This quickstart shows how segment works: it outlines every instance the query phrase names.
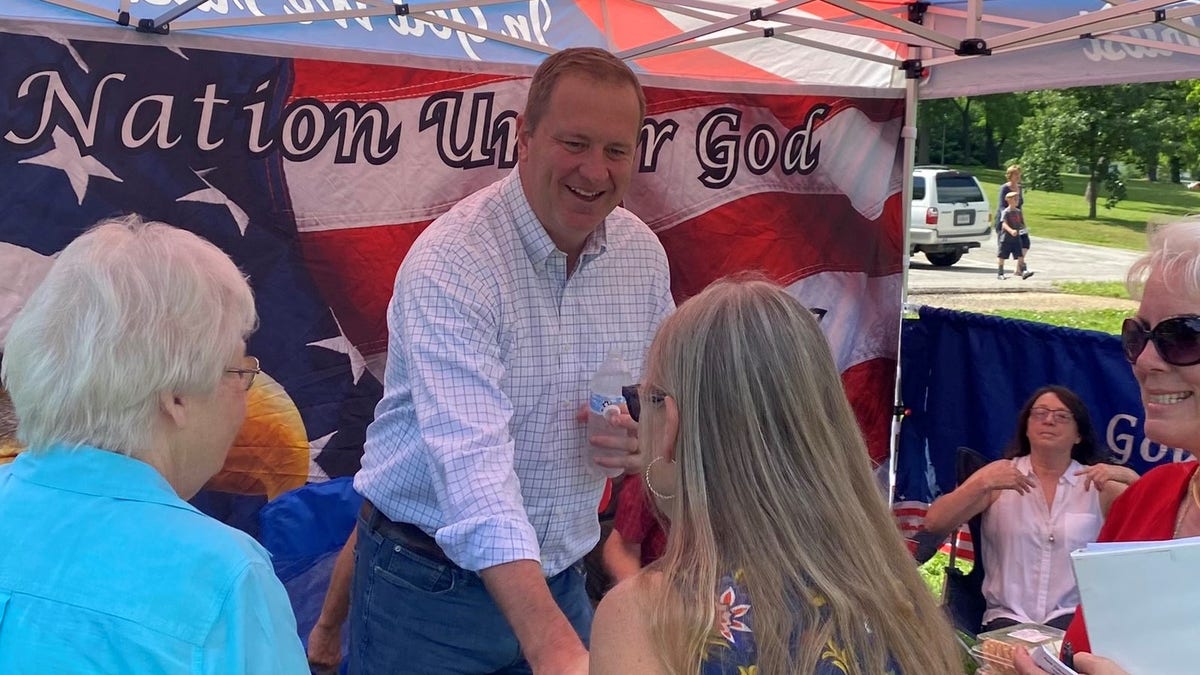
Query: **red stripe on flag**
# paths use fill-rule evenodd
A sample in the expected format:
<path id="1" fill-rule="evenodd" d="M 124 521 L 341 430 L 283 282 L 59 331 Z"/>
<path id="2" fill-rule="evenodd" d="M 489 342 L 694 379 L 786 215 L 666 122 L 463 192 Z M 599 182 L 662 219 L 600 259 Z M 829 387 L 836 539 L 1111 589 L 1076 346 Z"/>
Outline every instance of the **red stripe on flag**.
<path id="1" fill-rule="evenodd" d="M 798 279 L 822 272 L 862 272 L 872 277 L 900 273 L 905 260 L 899 252 L 902 248 L 898 214 L 899 196 L 890 197 L 881 220 L 870 220 L 859 213 L 844 195 L 807 195 L 767 192 L 736 199 L 658 233 L 671 261 L 672 288 L 679 301 L 696 294 L 716 279 L 744 270 L 758 270 L 785 286 Z"/>
<path id="2" fill-rule="evenodd" d="M 903 117 L 903 101 L 895 99 L 873 99 L 788 95 L 746 94 L 681 90 L 650 87 L 645 87 L 647 102 L 647 115 L 662 115 L 676 111 L 697 108 L 731 107 L 742 110 L 759 107 L 768 107 L 780 123 L 787 127 L 803 125 L 812 106 L 822 104 L 830 106 L 830 110 L 823 119 L 828 120 L 844 110 L 856 109 L 872 121 L 878 123 Z"/>
<path id="3" fill-rule="evenodd" d="M 891 411 L 891 402 L 893 398 L 896 364 L 895 359 L 875 358 L 855 365 L 842 372 L 842 379 L 848 398 L 864 436 L 871 459 L 876 464 L 886 461 L 889 451 Z"/>
<path id="4" fill-rule="evenodd" d="M 406 67 L 402 68 L 376 65 L 297 59 L 293 63 L 295 77 L 288 102 L 303 98 L 315 98 L 325 101 L 370 101 L 383 102 L 400 99 L 425 97 L 442 91 L 465 90 L 492 84 L 525 78 L 509 75 L 432 70 Z"/>
<path id="5" fill-rule="evenodd" d="M 417 237 L 431 221 L 410 224 L 304 232 L 300 237 L 302 253 L 323 298 L 328 301 L 346 336 L 365 355 L 386 352 L 387 343 L 386 313 L 398 267 Z"/>

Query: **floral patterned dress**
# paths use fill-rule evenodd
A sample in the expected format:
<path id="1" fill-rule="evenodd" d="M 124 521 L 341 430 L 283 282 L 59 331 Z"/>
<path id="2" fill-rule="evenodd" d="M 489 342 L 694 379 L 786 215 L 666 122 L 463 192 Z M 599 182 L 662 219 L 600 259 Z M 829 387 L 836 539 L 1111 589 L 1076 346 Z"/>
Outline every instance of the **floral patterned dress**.
<path id="1" fill-rule="evenodd" d="M 753 608 L 743 586 L 739 583 L 741 574 L 723 575 L 717 589 L 718 621 L 717 629 L 711 639 L 709 651 L 701 666 L 700 675 L 758 675 L 757 652 L 753 630 Z M 812 675 L 847 675 L 853 656 L 848 650 L 832 640 L 825 647 Z M 898 669 L 892 666 L 886 675 L 898 675 Z"/>

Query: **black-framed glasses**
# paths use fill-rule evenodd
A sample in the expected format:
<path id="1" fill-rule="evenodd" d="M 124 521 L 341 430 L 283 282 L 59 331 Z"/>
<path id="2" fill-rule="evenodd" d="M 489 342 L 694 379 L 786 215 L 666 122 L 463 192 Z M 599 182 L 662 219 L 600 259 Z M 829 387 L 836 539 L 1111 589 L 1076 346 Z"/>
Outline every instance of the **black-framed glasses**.
<path id="1" fill-rule="evenodd" d="M 640 421 L 641 403 L 641 384 L 627 385 L 622 387 L 622 395 L 626 402 L 628 412 L 632 419 L 636 422 Z M 657 390 L 649 389 L 647 397 L 653 404 L 661 404 L 665 398 L 665 394 Z"/>
<path id="2" fill-rule="evenodd" d="M 1153 343 L 1158 354 L 1166 363 L 1176 366 L 1188 366 L 1200 364 L 1200 315 L 1189 314 L 1171 317 L 1163 320 L 1150 329 L 1138 318 L 1128 318 L 1123 322 L 1120 335 L 1124 355 L 1130 363 L 1135 363 L 1149 342 Z"/>
<path id="3" fill-rule="evenodd" d="M 228 368 L 223 371 L 228 374 L 234 374 L 238 376 L 240 380 L 244 381 L 244 386 L 247 391 L 251 388 L 256 375 L 262 372 L 259 360 L 253 356 L 247 356 L 246 359 L 252 367 L 248 368 Z"/>
<path id="4" fill-rule="evenodd" d="M 1030 417 L 1042 422 L 1052 419 L 1057 423 L 1064 424 L 1070 422 L 1075 418 L 1069 410 L 1055 409 L 1040 406 L 1030 409 Z"/>

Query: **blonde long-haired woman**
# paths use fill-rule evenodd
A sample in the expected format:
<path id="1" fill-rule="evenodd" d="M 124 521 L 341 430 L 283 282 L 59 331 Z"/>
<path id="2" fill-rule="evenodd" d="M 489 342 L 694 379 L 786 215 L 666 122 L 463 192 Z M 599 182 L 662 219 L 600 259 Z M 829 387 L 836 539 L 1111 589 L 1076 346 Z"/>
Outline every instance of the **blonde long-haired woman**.
<path id="1" fill-rule="evenodd" d="M 825 338 L 812 314 L 781 288 L 762 279 L 721 280 L 682 305 L 661 327 L 651 347 L 641 394 L 641 442 L 650 461 L 644 479 L 671 525 L 667 549 L 661 561 L 614 589 L 601 604 L 594 622 L 591 649 L 591 673 L 762 673 L 937 674 L 961 672 L 948 625 L 916 571 L 870 472 L 867 452 Z"/>

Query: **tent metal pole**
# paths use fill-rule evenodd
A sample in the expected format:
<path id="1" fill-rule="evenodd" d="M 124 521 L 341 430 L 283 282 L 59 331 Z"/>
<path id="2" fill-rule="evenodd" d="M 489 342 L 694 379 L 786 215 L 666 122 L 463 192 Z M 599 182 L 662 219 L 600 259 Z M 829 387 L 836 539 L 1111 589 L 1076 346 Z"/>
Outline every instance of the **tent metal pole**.
<path id="1" fill-rule="evenodd" d="M 311 13 L 286 14 L 246 17 L 233 17 L 213 19 L 189 20 L 180 21 L 171 25 L 171 31 L 263 25 L 342 19 L 351 19 L 387 16 L 395 16 L 395 11 L 390 8 L 377 8 L 371 8 L 315 12 Z"/>
<path id="2" fill-rule="evenodd" d="M 1178 19 L 1167 19 L 1164 24 L 1180 32 L 1196 37 L 1200 38 L 1200 28 L 1186 23 Z M 1125 4 L 1130 0 L 1110 0 L 1110 4 L 1120 6 Z"/>
<path id="3" fill-rule="evenodd" d="M 1120 6 L 1112 6 L 1087 14 L 1054 21 L 1037 27 L 1005 34 L 989 38 L 988 47 L 995 49 L 1011 45 L 1039 40 L 1064 32 L 1087 32 L 1091 29 L 1106 22 L 1129 17 L 1132 22 L 1128 27 L 1149 22 L 1130 16 L 1142 12 L 1150 12 L 1176 3 L 1162 0 L 1136 0 Z"/>
<path id="4" fill-rule="evenodd" d="M 967 12 L 967 29 L 965 38 L 977 38 L 981 37 L 981 25 L 983 18 L 983 13 L 982 0 L 969 0 Z"/>
<path id="5" fill-rule="evenodd" d="M 397 5 L 376 0 L 362 0 L 365 7 L 353 9 L 316 11 L 306 13 L 280 14 L 261 16 L 190 20 L 179 21 L 172 25 L 172 30 L 200 29 L 293 23 L 328 20 L 366 18 L 384 16 L 395 16 Z M 437 10 L 487 6 L 499 4 L 508 4 L 513 0 L 452 0 L 447 2 L 425 3 L 418 6 L 409 6 L 410 15 L 425 19 L 424 13 Z M 468 27 L 464 24 L 456 27 L 468 33 Z"/>
<path id="6" fill-rule="evenodd" d="M 911 221 L 912 175 L 915 163 L 917 127 L 917 105 L 919 98 L 919 78 L 909 77 L 906 82 L 904 122 L 901 133 L 902 143 L 902 228 L 903 232 L 901 308 L 906 307 L 908 300 L 910 227 Z M 896 477 L 903 405 L 902 390 L 901 352 L 903 340 L 903 309 L 902 309 L 897 337 L 897 361 L 894 394 L 894 403 L 888 463 L 888 505 L 895 502 Z"/>
<path id="7" fill-rule="evenodd" d="M 197 8 L 209 0 L 187 0 L 187 2 L 170 9 L 155 19 L 151 20 L 150 29 L 157 29 L 172 22 L 177 18 Z"/>
<path id="8" fill-rule="evenodd" d="M 823 0 L 828 4 L 860 16 L 894 28 L 903 32 L 925 38 L 951 48 L 959 46 L 959 40 L 947 41 L 946 37 L 932 30 L 893 15 L 867 7 L 853 0 Z"/>
<path id="9" fill-rule="evenodd" d="M 757 29 L 748 25 L 738 25 L 736 30 L 745 31 L 738 35 L 732 35 L 724 37 L 710 37 L 705 40 L 694 40 L 680 44 L 673 44 L 669 47 L 662 47 L 639 55 L 643 56 L 660 56 L 666 54 L 676 54 L 694 49 L 702 49 L 751 40 L 760 40 L 764 37 L 762 29 Z M 868 52 L 860 52 L 856 50 L 794 36 L 781 31 L 789 30 L 776 28 L 774 38 L 778 40 L 833 53 L 900 68 L 900 60 Z"/>
<path id="10" fill-rule="evenodd" d="M 608 0 L 601 0 L 601 7 L 604 35 L 607 49 L 610 53 L 615 51 L 615 46 L 613 42 L 613 34 L 611 18 L 610 16 Z"/>
<path id="11" fill-rule="evenodd" d="M 957 46 L 957 39 L 943 34 L 942 39 L 935 41 L 917 37 L 907 32 L 900 34 L 894 32 L 834 22 L 824 19 L 810 19 L 780 13 L 769 17 L 771 22 L 783 23 L 796 28 L 817 30 L 869 38 L 887 42 L 900 42 L 911 45 L 930 47 L 947 47 Z M 715 15 L 730 16 L 732 11 L 730 6 L 703 0 L 637 0 L 644 4 L 668 11 L 703 20 L 713 20 Z M 754 27 L 738 27 L 744 30 L 760 30 Z M 777 28 L 776 32 L 793 29 Z"/>
<path id="12" fill-rule="evenodd" d="M 903 62 L 897 59 L 854 50 L 791 35 L 785 32 L 781 33 L 778 28 L 774 38 L 795 44 L 825 51 L 876 62 L 899 68 Z"/>
<path id="13" fill-rule="evenodd" d="M 635 58 L 658 49 L 681 43 L 753 21 L 767 19 L 773 15 L 813 1 L 814 0 L 786 0 L 761 8 L 756 8 L 748 12 L 744 12 L 733 15 L 726 19 L 715 22 L 707 26 L 683 32 L 677 35 L 652 42 L 635 48 L 624 50 L 615 55 L 624 60 Z"/>
<path id="14" fill-rule="evenodd" d="M 1101 39 L 1116 43 L 1132 45 L 1174 53 L 1196 56 L 1200 56 L 1200 47 L 1138 38 L 1117 34 L 1109 35 L 1099 34 L 1093 36 L 1093 39 Z M 960 61 L 964 57 L 950 56 L 927 60 L 923 63 L 931 68 L 940 64 Z M 1018 46 L 993 51 L 993 56 L 1024 51 L 1028 47 Z M 1052 40 L 1041 43 L 1037 46 L 1042 46 L 1071 41 L 1078 41 L 1077 37 L 1063 37 L 1056 40 Z"/>

